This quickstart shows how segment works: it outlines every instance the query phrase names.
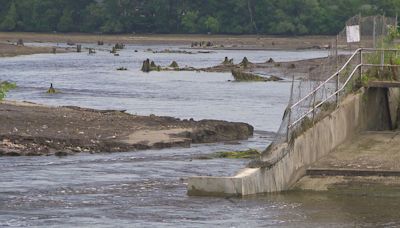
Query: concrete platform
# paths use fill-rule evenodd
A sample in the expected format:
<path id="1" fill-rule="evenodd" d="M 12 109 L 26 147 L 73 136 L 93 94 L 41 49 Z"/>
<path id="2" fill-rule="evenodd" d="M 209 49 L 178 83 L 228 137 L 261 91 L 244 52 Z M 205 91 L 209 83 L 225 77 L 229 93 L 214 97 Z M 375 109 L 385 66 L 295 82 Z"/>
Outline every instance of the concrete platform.
<path id="1" fill-rule="evenodd" d="M 364 132 L 345 144 L 341 145 L 334 151 L 319 160 L 306 170 L 306 176 L 299 181 L 293 189 L 322 191 L 344 189 L 377 189 L 386 188 L 400 190 L 400 132 L 391 132 Z"/>
<path id="2" fill-rule="evenodd" d="M 391 172 L 400 172 L 400 132 L 395 132 L 390 131 L 386 132 L 365 132 L 357 136 L 348 142 L 340 146 L 333 152 L 324 157 L 317 162 L 311 165 L 311 170 L 314 169 L 324 170 L 323 169 L 334 171 L 336 168 L 336 172 L 342 170 L 343 172 L 347 170 L 370 172 L 368 173 L 373 174 L 371 171 L 382 172 L 386 171 Z M 354 174 L 358 174 L 355 171 Z"/>

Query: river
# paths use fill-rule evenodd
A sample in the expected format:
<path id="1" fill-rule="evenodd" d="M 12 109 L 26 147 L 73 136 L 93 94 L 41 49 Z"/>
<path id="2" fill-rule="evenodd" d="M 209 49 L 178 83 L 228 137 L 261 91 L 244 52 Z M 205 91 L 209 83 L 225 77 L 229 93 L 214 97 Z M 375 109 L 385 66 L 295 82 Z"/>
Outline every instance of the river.
<path id="1" fill-rule="evenodd" d="M 182 50 L 180 46 L 151 46 L 129 45 L 116 57 L 107 52 L 110 47 L 105 46 L 93 56 L 86 53 L 42 54 L 0 59 L 0 79 L 16 82 L 19 87 L 8 94 L 8 99 L 29 101 L 51 105 L 72 105 L 102 109 L 124 109 L 133 114 L 147 115 L 152 114 L 197 119 L 217 119 L 246 122 L 254 126 L 256 131 L 254 137 L 234 145 L 220 143 L 195 145 L 190 148 L 177 148 L 119 153 L 81 154 L 61 158 L 53 156 L 43 157 L 0 157 L 0 227 L 23 227 L 30 226 L 63 227 L 246 227 L 326 227 L 383 226 L 394 227 L 400 225 L 399 199 L 391 197 L 369 197 L 358 195 L 306 192 L 292 192 L 237 198 L 190 197 L 186 195 L 186 178 L 195 175 L 206 175 L 221 176 L 232 175 L 247 164 L 248 160 L 233 160 L 223 159 L 201 160 L 198 156 L 226 150 L 263 149 L 273 140 L 272 132 L 278 130 L 283 112 L 287 104 L 290 87 L 290 81 L 234 83 L 229 73 L 168 72 L 143 73 L 139 71 L 143 60 L 149 58 L 161 65 L 168 65 L 175 59 L 180 66 L 206 67 L 218 64 L 227 56 L 239 63 L 245 55 L 251 62 L 263 62 L 271 58 L 277 61 L 302 59 L 327 55 L 326 51 L 213 51 L 213 53 L 175 54 L 152 53 L 149 48 L 154 51 L 167 49 Z M 51 82 L 62 93 L 50 95 L 45 93 Z M 119 67 L 127 67 L 128 71 L 115 71 Z M 34 45 L 55 45 L 43 43 Z"/>

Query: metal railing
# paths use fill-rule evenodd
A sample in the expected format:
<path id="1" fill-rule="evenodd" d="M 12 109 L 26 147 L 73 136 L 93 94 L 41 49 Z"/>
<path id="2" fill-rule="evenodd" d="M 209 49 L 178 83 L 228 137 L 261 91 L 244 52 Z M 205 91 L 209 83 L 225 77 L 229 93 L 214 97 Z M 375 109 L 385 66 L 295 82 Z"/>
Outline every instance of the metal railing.
<path id="1" fill-rule="evenodd" d="M 318 108 L 322 106 L 326 102 L 334 97 L 337 105 L 339 104 L 340 94 L 344 90 L 358 70 L 360 79 L 361 79 L 362 75 L 362 67 L 381 67 L 382 69 L 385 67 L 399 67 L 400 65 L 384 64 L 385 52 L 395 52 L 396 56 L 400 49 L 382 49 L 364 48 L 360 48 L 355 51 L 341 68 L 320 84 L 314 89 L 306 95 L 289 107 L 288 113 L 287 136 L 287 141 L 289 141 L 291 135 L 291 131 L 295 126 L 303 121 L 308 115 L 313 114 L 313 119 Z M 336 88 L 334 92 L 321 101 L 317 103 L 313 102 L 313 106 L 311 107 L 292 122 L 291 119 L 293 109 L 299 106 L 304 102 L 309 99 L 315 97 L 318 92 L 333 79 L 336 79 Z M 363 52 L 381 52 L 381 64 L 376 64 L 364 63 L 363 58 Z M 347 77 L 343 84 L 340 87 L 340 75 L 350 64 L 358 55 L 358 63 Z"/>

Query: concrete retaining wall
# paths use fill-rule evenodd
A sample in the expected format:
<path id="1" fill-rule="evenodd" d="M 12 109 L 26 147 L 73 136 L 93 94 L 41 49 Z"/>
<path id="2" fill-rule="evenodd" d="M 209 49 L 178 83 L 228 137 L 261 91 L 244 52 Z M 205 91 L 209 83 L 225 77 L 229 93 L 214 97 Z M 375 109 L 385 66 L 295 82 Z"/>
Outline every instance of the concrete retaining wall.
<path id="1" fill-rule="evenodd" d="M 188 195 L 236 195 L 240 196 L 268 192 L 284 191 L 290 189 L 305 173 L 306 168 L 311 164 L 334 149 L 343 142 L 350 139 L 356 133 L 361 129 L 367 128 L 365 125 L 365 108 L 363 100 L 364 90 L 359 93 L 347 96 L 335 111 L 318 122 L 311 128 L 306 131 L 295 140 L 292 149 L 287 153 L 288 144 L 283 144 L 278 146 L 270 153 L 261 159 L 266 160 L 273 164 L 270 168 L 246 168 L 233 177 L 191 177 L 188 181 Z"/>

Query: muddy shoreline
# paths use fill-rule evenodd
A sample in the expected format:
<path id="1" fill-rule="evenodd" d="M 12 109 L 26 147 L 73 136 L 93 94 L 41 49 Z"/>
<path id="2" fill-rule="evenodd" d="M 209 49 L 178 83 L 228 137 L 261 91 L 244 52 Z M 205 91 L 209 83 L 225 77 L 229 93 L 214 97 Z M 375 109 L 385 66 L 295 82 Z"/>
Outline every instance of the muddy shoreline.
<path id="1" fill-rule="evenodd" d="M 213 44 L 211 47 L 196 47 L 193 49 L 212 49 L 243 50 L 284 50 L 325 48 L 328 47 L 333 38 L 330 36 L 294 36 L 290 37 L 276 36 L 236 35 L 212 35 L 190 34 L 128 34 L 114 35 L 92 34 L 82 34 L 42 33 L 28 33 L 6 32 L 0 32 L 0 43 L 16 43 L 18 39 L 22 39 L 25 43 L 41 43 L 45 42 L 58 43 L 96 43 L 101 40 L 105 45 L 118 43 L 131 44 L 142 44 L 147 45 L 162 44 L 183 45 L 190 49 L 193 42 L 209 42 Z"/>
<path id="2" fill-rule="evenodd" d="M 253 127 L 248 124 L 214 120 L 183 120 L 171 117 L 147 116 L 140 116 L 128 114 L 121 110 L 98 110 L 75 107 L 51 107 L 24 102 L 2 101 L 0 107 L 0 156 L 10 156 L 69 155 L 81 152 L 95 153 L 102 152 L 121 152 L 150 149 L 159 149 L 173 147 L 188 147 L 193 143 L 208 143 L 245 140 L 253 135 Z"/>

